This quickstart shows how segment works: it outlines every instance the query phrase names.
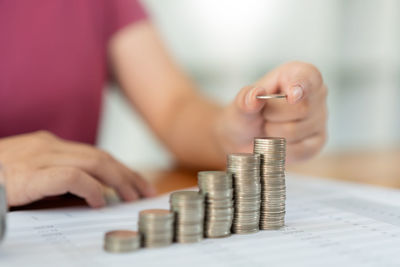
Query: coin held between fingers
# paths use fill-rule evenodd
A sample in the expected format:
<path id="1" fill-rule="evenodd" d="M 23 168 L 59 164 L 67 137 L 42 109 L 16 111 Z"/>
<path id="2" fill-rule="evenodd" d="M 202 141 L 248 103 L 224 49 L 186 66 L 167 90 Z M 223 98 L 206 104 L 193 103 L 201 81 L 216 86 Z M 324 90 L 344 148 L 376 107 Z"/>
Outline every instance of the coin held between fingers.
<path id="1" fill-rule="evenodd" d="M 271 94 L 269 95 L 259 95 L 255 97 L 258 99 L 264 99 L 262 100 L 271 99 L 279 99 L 286 98 L 288 97 L 284 94 Z"/>

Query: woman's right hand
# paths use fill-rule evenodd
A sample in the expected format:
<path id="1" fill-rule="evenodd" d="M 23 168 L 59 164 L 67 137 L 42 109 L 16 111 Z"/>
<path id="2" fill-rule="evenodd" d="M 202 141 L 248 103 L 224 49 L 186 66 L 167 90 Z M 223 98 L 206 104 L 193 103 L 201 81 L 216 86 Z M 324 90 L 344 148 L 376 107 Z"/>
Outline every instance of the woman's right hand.
<path id="1" fill-rule="evenodd" d="M 142 197 L 154 196 L 155 189 L 137 174 L 105 152 L 89 145 L 63 140 L 48 132 L 41 131 L 33 133 L 0 139 L 0 161 L 5 171 L 8 206 L 14 206 L 23 205 L 45 197 L 59 195 L 69 192 L 85 199 L 88 204 L 93 207 L 100 207 L 106 204 L 103 194 L 105 185 L 115 189 L 121 198 L 127 201 L 132 201 Z"/>

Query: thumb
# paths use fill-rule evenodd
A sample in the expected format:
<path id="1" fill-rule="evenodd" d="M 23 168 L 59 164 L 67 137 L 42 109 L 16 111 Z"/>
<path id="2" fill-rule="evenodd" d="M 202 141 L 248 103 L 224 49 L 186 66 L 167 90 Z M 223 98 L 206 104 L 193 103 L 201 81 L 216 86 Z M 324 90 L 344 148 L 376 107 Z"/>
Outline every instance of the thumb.
<path id="1" fill-rule="evenodd" d="M 298 62 L 294 62 L 284 65 L 281 69 L 280 74 L 278 80 L 278 85 L 282 92 L 287 95 L 287 99 L 290 104 L 296 103 L 304 99 L 309 97 L 317 91 L 323 83 L 321 74 L 318 69 L 314 66 L 310 64 Z"/>
<path id="2" fill-rule="evenodd" d="M 250 115 L 258 113 L 264 107 L 265 103 L 265 101 L 260 100 L 256 98 L 256 96 L 266 94 L 266 90 L 262 87 L 258 86 L 246 86 L 239 92 L 235 99 L 234 104 L 236 108 L 239 112 L 244 114 L 246 115 Z"/>
<path id="3" fill-rule="evenodd" d="M 297 70 L 293 71 L 293 69 L 288 67 L 284 65 L 284 66 L 272 72 L 268 75 L 257 82 L 257 84 L 266 88 L 267 94 L 282 94 L 286 95 L 287 102 L 293 104 L 298 102 L 305 97 L 305 88 L 308 84 L 306 78 L 304 78 L 304 74 Z"/>

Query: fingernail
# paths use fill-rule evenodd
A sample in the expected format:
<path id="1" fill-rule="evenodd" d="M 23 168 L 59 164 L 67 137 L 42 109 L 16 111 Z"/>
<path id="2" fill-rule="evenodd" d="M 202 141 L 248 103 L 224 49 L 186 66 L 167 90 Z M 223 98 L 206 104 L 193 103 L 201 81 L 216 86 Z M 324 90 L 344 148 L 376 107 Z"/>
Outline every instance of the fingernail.
<path id="1" fill-rule="evenodd" d="M 256 89 L 256 87 L 253 88 L 248 92 L 246 96 L 245 101 L 246 106 L 249 106 L 251 101 L 251 97 L 253 93 Z"/>
<path id="2" fill-rule="evenodd" d="M 245 101 L 246 106 L 249 106 L 252 100 L 252 98 L 256 98 L 254 97 L 259 93 L 257 92 L 264 91 L 264 89 L 260 87 L 255 87 L 251 89 L 246 96 Z"/>
<path id="3" fill-rule="evenodd" d="M 303 95 L 303 91 L 302 87 L 298 86 L 297 86 L 292 89 L 292 96 L 294 100 L 294 102 L 295 102 L 299 101 L 302 97 Z"/>

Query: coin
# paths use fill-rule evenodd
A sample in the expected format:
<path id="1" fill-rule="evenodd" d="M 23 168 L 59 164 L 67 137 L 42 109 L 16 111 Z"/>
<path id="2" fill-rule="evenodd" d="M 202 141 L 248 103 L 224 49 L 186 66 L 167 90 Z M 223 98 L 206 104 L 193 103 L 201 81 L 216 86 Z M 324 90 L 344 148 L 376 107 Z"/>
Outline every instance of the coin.
<path id="1" fill-rule="evenodd" d="M 285 184 L 285 168 L 286 146 L 286 141 L 284 138 L 276 137 L 264 137 L 260 138 L 255 138 L 254 143 L 254 153 L 259 154 L 261 158 L 261 192 L 260 225 L 260 229 L 265 230 L 278 229 L 284 225 L 285 213 L 286 187 Z"/>
<path id="2" fill-rule="evenodd" d="M 188 243 L 201 241 L 203 237 L 204 217 L 204 196 L 198 192 L 194 191 L 179 191 L 173 192 L 170 196 L 170 210 L 174 213 L 175 217 L 174 230 L 174 240 L 179 243 Z"/>
<path id="3" fill-rule="evenodd" d="M 280 99 L 288 97 L 284 94 L 270 94 L 268 95 L 261 95 L 255 97 L 258 99 Z"/>
<path id="4" fill-rule="evenodd" d="M 232 232 L 239 234 L 253 233 L 258 231 L 259 228 L 261 187 L 260 182 L 260 157 L 258 154 L 244 153 L 236 153 L 227 155 L 227 166 L 228 172 L 232 173 L 233 178 L 234 196 L 234 212 L 232 228 Z"/>
<path id="5" fill-rule="evenodd" d="M 6 195 L 5 180 L 4 173 L 1 163 L 0 165 L 0 244 L 3 239 L 4 239 L 6 231 L 6 226 L 7 206 L 8 208 Z"/>
<path id="6" fill-rule="evenodd" d="M 174 234 L 174 213 L 169 210 L 161 209 L 147 209 L 139 212 L 139 220 L 138 224 L 139 232 L 141 233 L 144 247 L 161 247 L 170 245 L 172 243 Z"/>
<path id="7" fill-rule="evenodd" d="M 141 240 L 139 233 L 135 231 L 125 230 L 115 230 L 106 233 L 104 237 L 104 250 L 108 252 L 117 253 L 129 252 L 134 251 L 139 249 L 141 244 L 140 240 Z"/>
<path id="8" fill-rule="evenodd" d="M 231 174 L 221 171 L 203 171 L 198 173 L 198 183 L 200 192 L 205 198 L 205 207 L 204 230 L 205 237 L 214 238 L 225 237 L 230 235 L 233 217 L 233 199 L 232 176 Z"/>
<path id="9" fill-rule="evenodd" d="M 119 196 L 116 191 L 112 188 L 107 186 L 104 186 L 103 189 L 103 196 L 107 204 L 108 205 L 110 206 L 118 204 L 122 202 Z"/>

